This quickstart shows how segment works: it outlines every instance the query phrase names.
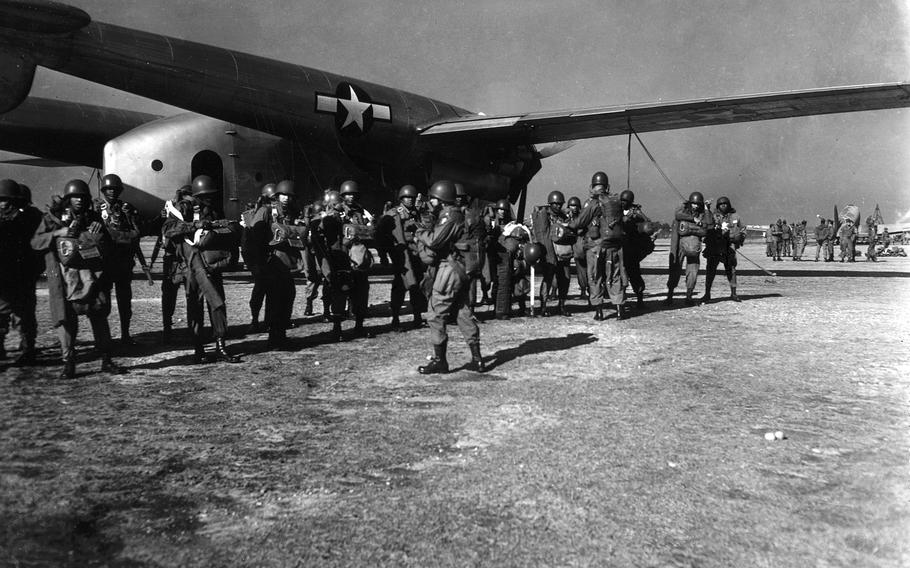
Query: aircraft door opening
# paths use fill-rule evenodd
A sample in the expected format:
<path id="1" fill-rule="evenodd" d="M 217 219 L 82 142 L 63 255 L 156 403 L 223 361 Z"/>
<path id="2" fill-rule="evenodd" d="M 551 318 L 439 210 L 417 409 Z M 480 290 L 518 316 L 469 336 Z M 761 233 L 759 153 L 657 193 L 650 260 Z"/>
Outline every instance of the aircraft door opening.
<path id="1" fill-rule="evenodd" d="M 193 158 L 191 164 L 191 180 L 200 175 L 206 175 L 210 177 L 221 190 L 221 201 L 218 205 L 219 209 L 218 213 L 224 216 L 225 208 L 224 200 L 228 197 L 224 182 L 224 170 L 222 158 L 215 152 L 210 150 L 204 150 L 197 153 Z"/>

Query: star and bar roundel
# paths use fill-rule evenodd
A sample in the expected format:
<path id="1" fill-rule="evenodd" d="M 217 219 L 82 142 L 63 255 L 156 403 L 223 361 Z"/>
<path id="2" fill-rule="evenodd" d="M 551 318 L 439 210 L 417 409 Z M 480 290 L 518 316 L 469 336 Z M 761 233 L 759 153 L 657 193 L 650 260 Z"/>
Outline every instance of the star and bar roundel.
<path id="1" fill-rule="evenodd" d="M 336 127 L 343 135 L 359 136 L 368 132 L 375 121 L 391 122 L 391 107 L 386 104 L 374 102 L 366 92 L 359 87 L 347 82 L 340 82 L 334 94 L 316 93 L 315 108 L 317 113 L 331 114 L 335 116 Z"/>

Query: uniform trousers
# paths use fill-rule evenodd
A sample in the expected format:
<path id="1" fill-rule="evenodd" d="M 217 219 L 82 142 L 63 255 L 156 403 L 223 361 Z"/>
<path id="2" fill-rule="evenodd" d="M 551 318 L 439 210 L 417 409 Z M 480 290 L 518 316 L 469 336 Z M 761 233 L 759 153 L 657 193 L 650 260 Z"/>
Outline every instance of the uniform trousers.
<path id="1" fill-rule="evenodd" d="M 617 306 L 622 305 L 625 299 L 625 291 L 628 281 L 623 260 L 624 255 L 621 245 L 614 246 L 602 243 L 598 262 L 602 280 L 601 302 L 595 304 L 592 299 L 592 305 L 597 306 L 601 305 L 604 293 L 609 296 L 611 303 Z"/>
<path id="2" fill-rule="evenodd" d="M 187 276 L 185 285 L 188 320 L 188 325 L 196 344 L 201 344 L 204 325 L 204 306 L 208 308 L 209 319 L 212 326 L 213 336 L 217 339 L 225 339 L 227 332 L 227 318 L 222 275 L 217 273 L 208 274 L 202 266 L 193 269 Z"/>
<path id="3" fill-rule="evenodd" d="M 585 259 L 589 292 L 589 300 L 591 305 L 595 307 L 601 306 L 603 302 L 603 271 L 598 270 L 600 262 L 601 244 L 599 240 L 597 241 L 585 241 Z"/>
<path id="4" fill-rule="evenodd" d="M 104 355 L 109 355 L 111 348 L 111 333 L 108 319 L 110 312 L 110 295 L 102 287 L 98 293 L 98 297 L 95 304 L 88 310 L 87 314 L 93 333 L 96 350 Z M 58 328 L 58 336 L 61 348 L 62 361 L 73 361 L 75 357 L 75 342 L 78 331 L 78 316 L 72 302 L 64 301 L 64 318 L 62 323 Z M 110 290 L 109 284 L 105 289 Z"/>
<path id="5" fill-rule="evenodd" d="M 817 246 L 816 250 L 815 261 L 818 261 L 822 252 L 826 250 L 826 241 L 817 241 Z M 825 254 L 825 258 L 826 260 L 826 256 Z"/>
<path id="6" fill-rule="evenodd" d="M 426 312 L 428 303 L 421 287 L 424 266 L 417 257 L 411 255 L 410 262 L 415 283 L 408 287 L 403 276 L 406 270 L 404 256 L 410 252 L 392 248 L 389 252 L 393 267 L 393 276 L 390 301 L 392 313 L 398 315 L 406 295 L 409 295 L 412 310 L 416 314 Z"/>
<path id="7" fill-rule="evenodd" d="M 262 280 L 265 291 L 266 313 L 270 336 L 282 336 L 290 326 L 294 300 L 296 295 L 296 289 L 293 275 L 290 270 L 281 259 L 275 256 L 271 256 L 262 268 Z"/>
<path id="8" fill-rule="evenodd" d="M 583 293 L 589 288 L 588 279 L 586 255 L 580 238 L 579 240 L 573 247 L 573 252 L 576 268 L 576 277 L 580 292 Z"/>
<path id="9" fill-rule="evenodd" d="M 683 271 L 683 263 L 686 262 L 685 271 L 685 276 L 686 288 L 688 292 L 693 291 L 696 285 L 700 261 L 698 255 L 692 256 L 687 256 L 678 252 L 671 252 L 669 256 L 669 272 L 667 286 L 670 291 L 674 290 L 677 286 L 681 275 Z"/>
<path id="10" fill-rule="evenodd" d="M 706 276 L 705 281 L 706 291 L 710 291 L 719 264 L 723 262 L 725 275 L 730 285 L 731 289 L 736 289 L 737 285 L 736 269 L 737 261 L 735 249 L 730 248 L 721 254 L 711 254 L 706 257 Z"/>
<path id="11" fill-rule="evenodd" d="M 174 256 L 166 254 L 163 260 L 163 271 L 161 287 L 161 293 L 162 315 L 164 327 L 170 328 L 173 324 L 173 317 L 176 310 L 177 297 L 180 285 L 174 282 L 175 271 L 174 266 L 176 260 Z"/>
<path id="12" fill-rule="evenodd" d="M 540 290 L 540 298 L 545 302 L 549 294 L 554 282 L 558 299 L 562 301 L 567 298 L 570 279 L 570 259 L 556 259 L 555 263 L 545 261 L 541 263 L 542 272 L 543 276 L 541 281 Z"/>
<path id="13" fill-rule="evenodd" d="M 448 339 L 447 324 L 453 320 L 456 321 L 469 347 L 479 345 L 479 329 L 468 305 L 469 300 L 468 285 L 469 279 L 465 272 L 464 266 L 456 261 L 450 259 L 442 262 L 437 268 L 429 303 L 430 313 L 427 321 L 430 332 L 430 340 L 432 345 L 445 345 Z"/>

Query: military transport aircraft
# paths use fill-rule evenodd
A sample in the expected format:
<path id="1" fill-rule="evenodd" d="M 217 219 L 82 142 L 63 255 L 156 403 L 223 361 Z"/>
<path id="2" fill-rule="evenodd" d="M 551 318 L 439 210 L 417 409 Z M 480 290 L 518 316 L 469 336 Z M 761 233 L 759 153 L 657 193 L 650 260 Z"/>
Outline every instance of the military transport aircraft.
<path id="1" fill-rule="evenodd" d="M 119 174 L 130 187 L 125 195 L 147 214 L 157 212 L 176 187 L 203 173 L 224 181 L 224 211 L 235 218 L 264 182 L 290 177 L 313 198 L 324 188 L 351 177 L 373 190 L 374 202 L 386 200 L 403 182 L 425 187 L 436 179 L 447 178 L 463 182 L 472 194 L 492 200 L 506 196 L 521 202 L 530 180 L 541 168 L 541 160 L 563 150 L 579 139 L 790 117 L 910 106 L 910 82 L 769 93 L 756 95 L 496 116 L 486 116 L 401 90 L 280 61 L 99 22 L 78 8 L 45 0 L 0 0 L 0 114 L 0 149 L 71 163 L 97 165 L 103 152 L 103 170 Z M 199 113 L 160 117 L 70 103 L 27 98 L 38 65 Z"/>

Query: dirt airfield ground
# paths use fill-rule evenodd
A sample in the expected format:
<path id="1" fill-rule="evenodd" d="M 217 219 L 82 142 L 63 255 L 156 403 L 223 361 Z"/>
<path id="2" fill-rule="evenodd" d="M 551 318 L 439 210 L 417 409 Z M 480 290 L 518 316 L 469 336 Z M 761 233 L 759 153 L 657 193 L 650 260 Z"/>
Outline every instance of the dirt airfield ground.
<path id="1" fill-rule="evenodd" d="M 0 561 L 2 566 L 770 566 L 910 566 L 910 258 L 887 258 L 875 264 L 769 262 L 760 245 L 747 245 L 747 255 L 778 275 L 772 278 L 741 261 L 741 303 L 728 302 L 726 280 L 715 282 L 717 302 L 697 307 L 662 306 L 664 247 L 646 260 L 647 308 L 625 321 L 594 322 L 581 300 L 571 300 L 575 316 L 485 322 L 480 327 L 488 374 L 458 370 L 470 357 L 455 327 L 450 350 L 453 374 L 425 377 L 415 371 L 429 352 L 426 329 L 397 334 L 388 330 L 388 279 L 378 278 L 371 290 L 373 338 L 328 344 L 329 325 L 304 317 L 298 302 L 292 351 L 264 352 L 265 335 L 240 336 L 247 317 L 248 280 L 229 279 L 229 314 L 236 336 L 228 345 L 244 362 L 191 366 L 188 340 L 168 349 L 158 345 L 159 290 L 134 282 L 138 347 L 117 358 L 131 370 L 122 377 L 98 373 L 86 320 L 82 322 L 80 377 L 59 382 L 55 336 L 47 327 L 46 302 L 40 297 L 42 366 L 32 370 L 0 369 Z M 765 439 L 780 430 L 783 440 Z"/>

